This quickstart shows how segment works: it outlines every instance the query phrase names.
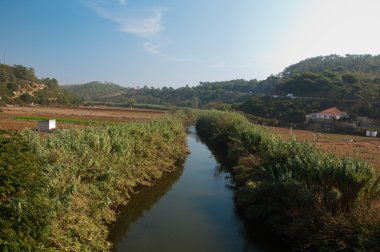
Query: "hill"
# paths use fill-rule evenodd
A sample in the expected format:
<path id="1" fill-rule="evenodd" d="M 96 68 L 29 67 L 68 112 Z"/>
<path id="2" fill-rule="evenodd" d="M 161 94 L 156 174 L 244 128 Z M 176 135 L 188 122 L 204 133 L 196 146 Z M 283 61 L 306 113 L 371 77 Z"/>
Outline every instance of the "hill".
<path id="1" fill-rule="evenodd" d="M 101 99 L 102 98 L 119 96 L 119 95 L 123 94 L 126 89 L 127 88 L 125 88 L 113 83 L 104 82 L 104 83 L 97 81 L 93 81 L 93 82 L 82 84 L 66 85 L 62 86 L 63 89 L 72 93 L 74 93 L 79 97 L 84 100 L 88 101 Z"/>
<path id="2" fill-rule="evenodd" d="M 275 119 L 281 122 L 302 124 L 306 114 L 316 112 L 331 107 L 338 107 L 354 115 L 371 117 L 372 118 L 380 118 L 380 56 L 362 55 L 349 55 L 343 56 L 333 55 L 310 58 L 285 68 L 284 71 L 276 76 L 272 76 L 260 83 L 261 88 L 267 96 L 261 96 L 251 97 L 243 103 L 234 107 L 237 109 L 256 116 Z M 288 94 L 293 94 L 294 98 L 285 97 Z"/>
<path id="3" fill-rule="evenodd" d="M 2 105 L 7 104 L 31 104 L 31 103 L 47 105 L 48 104 L 78 104 L 79 100 L 72 94 L 60 88 L 56 79 L 52 78 L 48 78 L 38 79 L 36 76 L 33 68 L 20 65 L 9 66 L 9 65 L 0 64 L 0 102 Z"/>
<path id="4" fill-rule="evenodd" d="M 65 86 L 65 90 L 71 91 L 84 100 L 107 104 L 114 104 L 129 106 L 133 104 L 152 104 L 162 106 L 217 108 L 224 109 L 232 107 L 262 117 L 267 117 L 289 122 L 302 123 L 305 114 L 311 113 L 331 106 L 335 106 L 354 114 L 376 118 L 380 118 L 380 60 L 380 56 L 362 55 L 348 55 L 344 56 L 330 55 L 316 57 L 304 60 L 288 67 L 282 72 L 277 75 L 271 75 L 264 81 L 238 79 L 229 81 L 211 82 L 200 82 L 198 86 L 191 87 L 187 86 L 178 88 L 167 87 L 157 88 L 145 86 L 141 88 L 125 88 L 112 83 L 93 82 L 82 85 Z M 292 99 L 284 97 L 289 93 L 294 94 L 296 98 Z M 266 94 L 273 97 L 265 97 Z"/>
<path id="5" fill-rule="evenodd" d="M 241 79 L 219 82 L 201 82 L 198 86 L 192 87 L 186 86 L 175 89 L 171 87 L 154 88 L 145 86 L 141 88 L 125 88 L 115 84 L 111 83 L 92 82 L 81 85 L 72 85 L 64 86 L 65 90 L 72 92 L 86 101 L 94 101 L 99 102 L 124 104 L 129 105 L 133 103 L 146 104 L 152 104 L 166 106 L 189 107 L 198 107 L 213 106 L 226 103 L 230 104 L 238 102 L 242 102 L 248 98 L 256 89 L 259 82 L 255 80 L 246 81 Z"/>
<path id="6" fill-rule="evenodd" d="M 319 97 L 342 100 L 354 100 L 371 101 L 375 102 L 380 100 L 380 56 L 362 55 L 346 55 L 345 57 L 334 55 L 323 56 L 307 59 L 296 64 L 289 66 L 282 72 L 278 81 L 272 92 L 281 95 L 291 93 L 296 96 Z"/>

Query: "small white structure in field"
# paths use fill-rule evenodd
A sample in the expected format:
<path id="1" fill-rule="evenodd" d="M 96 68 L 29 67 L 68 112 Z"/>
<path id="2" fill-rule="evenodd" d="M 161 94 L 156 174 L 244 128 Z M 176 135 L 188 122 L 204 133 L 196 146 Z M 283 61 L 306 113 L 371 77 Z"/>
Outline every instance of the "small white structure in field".
<path id="1" fill-rule="evenodd" d="M 373 130 L 367 130 L 366 132 L 366 136 L 371 137 L 376 137 L 377 135 L 377 131 Z"/>
<path id="2" fill-rule="evenodd" d="M 294 94 L 290 93 L 286 95 L 286 97 L 293 98 L 295 98 Z"/>
<path id="3" fill-rule="evenodd" d="M 50 119 L 52 120 L 39 121 L 37 124 L 37 130 L 39 131 L 43 131 L 48 132 L 52 130 L 55 130 L 56 128 L 56 120 L 54 119 Z"/>

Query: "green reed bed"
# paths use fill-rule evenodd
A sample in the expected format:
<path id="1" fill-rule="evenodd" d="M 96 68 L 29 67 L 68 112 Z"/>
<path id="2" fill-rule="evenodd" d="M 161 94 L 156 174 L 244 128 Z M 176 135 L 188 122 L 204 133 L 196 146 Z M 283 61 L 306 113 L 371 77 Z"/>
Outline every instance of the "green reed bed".
<path id="1" fill-rule="evenodd" d="M 379 173 L 374 171 L 373 167 L 357 159 L 344 157 L 338 157 L 316 150 L 312 144 L 305 142 L 299 143 L 294 140 L 285 140 L 250 122 L 242 114 L 212 111 L 199 116 L 196 124 L 197 130 L 203 139 L 212 145 L 224 149 L 226 157 L 232 168 L 236 184 L 236 203 L 244 212 L 246 216 L 250 219 L 264 223 L 276 234 L 291 242 L 296 250 L 366 250 L 373 251 L 380 246 L 380 184 Z"/>
<path id="2" fill-rule="evenodd" d="M 185 158 L 187 152 L 184 122 L 186 115 L 165 115 L 159 119 L 147 122 L 121 123 L 108 126 L 80 129 L 60 130 L 55 133 L 41 137 L 36 132 L 26 131 L 17 135 L 0 135 L 0 164 L 0 250 L 4 251 L 49 249 L 63 251 L 102 251 L 110 249 L 111 245 L 107 240 L 108 225 L 115 220 L 117 207 L 127 203 L 130 195 L 138 185 L 149 185 L 163 176 L 163 173 L 173 171 L 177 163 Z"/>

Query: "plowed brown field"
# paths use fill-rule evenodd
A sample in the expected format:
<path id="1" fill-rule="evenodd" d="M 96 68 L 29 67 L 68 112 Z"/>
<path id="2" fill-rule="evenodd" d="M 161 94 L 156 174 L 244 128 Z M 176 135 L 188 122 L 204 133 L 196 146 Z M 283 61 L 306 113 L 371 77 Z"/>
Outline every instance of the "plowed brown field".
<path id="1" fill-rule="evenodd" d="M 16 120 L 15 117 L 20 116 L 30 116 L 56 118 L 58 118 L 88 120 L 117 122 L 130 121 L 141 121 L 153 119 L 158 117 L 166 112 L 153 110 L 131 109 L 101 106 L 91 107 L 77 107 L 73 108 L 65 107 L 39 107 L 41 106 L 29 107 L 10 106 L 6 107 L 2 107 L 3 112 L 0 112 L 0 129 L 5 130 L 22 130 L 26 128 L 35 128 L 37 123 L 36 121 L 22 120 Z M 69 128 L 72 127 L 86 127 L 86 125 L 81 124 L 57 122 L 57 127 Z"/>
<path id="2" fill-rule="evenodd" d="M 357 157 L 368 162 L 369 163 L 374 165 L 376 169 L 380 171 L 380 138 L 373 138 L 358 136 L 350 135 L 328 134 L 323 133 L 319 134 L 311 131 L 297 130 L 292 130 L 284 128 L 280 128 L 268 127 L 271 131 L 282 136 L 286 138 L 292 137 L 296 137 L 297 141 L 304 141 L 306 140 L 315 143 L 316 147 L 322 150 L 342 156 L 352 156 Z"/>

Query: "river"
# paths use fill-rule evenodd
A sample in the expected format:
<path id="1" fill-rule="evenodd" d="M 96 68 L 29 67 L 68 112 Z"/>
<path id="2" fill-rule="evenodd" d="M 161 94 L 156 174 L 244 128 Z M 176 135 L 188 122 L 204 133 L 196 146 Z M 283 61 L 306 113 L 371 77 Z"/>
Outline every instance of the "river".
<path id="1" fill-rule="evenodd" d="M 166 175 L 164 179 L 157 182 L 154 186 L 142 188 L 137 194 L 132 197 L 127 207 L 122 210 L 116 223 L 112 230 L 110 238 L 114 245 L 114 251 L 131 251 L 135 252 L 144 251 L 162 251 L 166 252 L 189 251 L 267 251 L 271 250 L 260 237 L 255 237 L 238 214 L 234 206 L 232 189 L 230 188 L 231 179 L 228 173 L 222 172 L 219 165 L 209 149 L 197 136 L 194 127 L 189 127 L 188 144 L 191 153 L 182 166 L 176 172 Z"/>

